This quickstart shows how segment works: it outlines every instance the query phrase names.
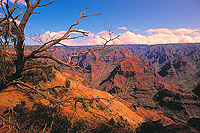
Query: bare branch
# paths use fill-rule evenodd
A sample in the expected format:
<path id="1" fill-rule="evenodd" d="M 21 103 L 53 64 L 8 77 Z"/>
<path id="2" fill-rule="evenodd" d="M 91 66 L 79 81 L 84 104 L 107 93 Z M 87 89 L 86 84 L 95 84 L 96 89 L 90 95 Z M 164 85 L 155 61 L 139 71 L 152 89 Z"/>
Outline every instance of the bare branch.
<path id="1" fill-rule="evenodd" d="M 42 54 L 38 55 L 37 53 L 40 53 L 40 51 L 36 50 L 35 52 L 36 54 L 34 54 L 30 57 L 27 56 L 26 59 L 33 58 L 48 58 L 53 60 L 59 64 L 73 68 L 79 68 L 77 69 L 82 70 L 82 68 L 78 66 L 74 65 L 73 64 L 73 58 L 79 57 L 82 54 L 86 54 L 90 52 L 94 52 L 98 50 L 105 50 L 107 45 L 107 44 L 111 42 L 119 37 L 119 35 L 114 37 L 110 36 L 110 38 L 109 39 L 101 38 L 105 40 L 105 41 L 102 46 L 103 47 L 93 47 L 88 50 L 84 51 L 80 51 L 74 48 L 72 48 L 68 46 L 67 45 L 60 42 L 57 44 L 59 44 L 67 48 L 73 49 L 78 51 L 79 52 L 74 55 L 70 55 L 68 58 L 68 61 L 66 62 L 64 62 L 59 59 L 58 58 L 51 55 L 46 54 Z M 85 34 L 88 32 L 77 30 L 71 30 L 71 31 L 80 33 Z M 44 48 L 46 44 L 42 45 L 39 49 L 42 49 L 43 46 Z M 74 37 L 72 38 L 67 38 L 70 39 L 74 39 L 78 37 Z M 108 34 L 110 34 L 111 36 L 110 30 Z M 45 51 L 47 51 L 46 49 Z"/>
<path id="2" fill-rule="evenodd" d="M 8 26 L 7 24 L 0 33 L 0 36 L 4 34 Z"/>
<path id="3" fill-rule="evenodd" d="M 15 0 L 14 4 L 10 11 L 10 14 L 12 14 L 15 10 L 17 6 L 17 2 L 20 0 Z M 7 4 L 8 6 L 8 3 Z"/>
<path id="4" fill-rule="evenodd" d="M 26 3 L 28 8 L 31 6 L 32 6 L 32 4 L 30 0 L 25 0 Z"/>
<path id="5" fill-rule="evenodd" d="M 49 5 L 53 3 L 54 1 L 55 0 L 50 0 L 52 1 L 46 4 L 40 5 L 36 6 L 38 7 L 41 7 Z"/>
<path id="6" fill-rule="evenodd" d="M 21 7 L 17 6 L 17 8 L 22 9 L 20 8 L 24 7 L 24 5 L 19 6 Z"/>
<path id="7" fill-rule="evenodd" d="M 76 23 L 72 24 L 63 36 L 57 39 L 49 41 L 49 42 L 44 43 L 41 47 L 36 50 L 33 51 L 33 52 L 26 56 L 26 59 L 28 59 L 32 57 L 36 54 L 41 53 L 45 51 L 54 45 L 58 44 L 63 40 L 68 39 L 70 33 L 74 33 L 75 32 L 83 34 L 85 36 L 87 36 L 88 33 L 84 31 L 78 30 L 71 30 L 73 27 L 79 24 L 81 18 L 83 18 L 83 16 L 83 15 L 86 11 L 88 8 L 85 8 L 83 12 L 81 12 L 79 17 Z M 87 15 L 90 16 L 95 15 L 97 14 L 89 14 L 91 15 Z M 84 16 L 84 17 L 88 17 L 86 16 Z M 74 38 L 69 38 L 72 39 Z"/>
<path id="8" fill-rule="evenodd" d="M 39 55 L 35 55 L 31 58 L 48 58 L 53 60 L 59 64 L 63 65 L 68 67 L 82 69 L 78 66 L 73 65 L 68 62 L 64 62 L 52 55 L 45 54 L 41 54 Z"/>
<path id="9" fill-rule="evenodd" d="M 36 7 L 38 7 L 39 3 L 40 5 L 41 0 L 36 0 L 35 4 L 33 5 L 34 9 Z"/>
<path id="10" fill-rule="evenodd" d="M 21 17 L 21 15 L 24 10 L 21 10 L 21 11 L 18 15 L 13 18 L 15 21 L 20 15 Z"/>
<path id="11" fill-rule="evenodd" d="M 73 27 L 79 24 L 80 20 L 81 19 L 83 14 L 85 13 L 88 8 L 85 8 L 83 12 L 81 12 L 79 17 L 76 23 L 72 24 L 64 35 L 58 39 L 57 39 L 43 48 L 42 49 L 38 51 L 40 53 L 46 50 L 52 46 L 59 43 L 61 41 L 65 39 L 66 39 L 66 38 L 69 34 L 70 33 L 75 31 L 70 29 L 74 28 Z M 92 14 L 89 16 L 95 15 L 97 14 Z M 75 32 L 80 32 L 82 31 L 78 31 L 78 30 Z M 84 34 L 85 34 L 85 32 L 81 32 Z"/>
<path id="12" fill-rule="evenodd" d="M 24 83 L 20 81 L 16 81 L 12 82 L 6 85 L 5 88 L 6 88 L 12 85 L 18 85 L 16 84 L 22 85 L 35 91 L 36 91 L 34 87 L 29 85 L 29 84 Z"/>
<path id="13" fill-rule="evenodd" d="M 57 43 L 67 48 L 72 49 L 78 51 L 80 51 L 78 49 L 68 46 L 67 45 L 62 43 Z"/>
<path id="14" fill-rule="evenodd" d="M 80 33 L 84 35 L 84 36 L 88 36 L 89 33 L 85 31 L 82 31 L 77 29 L 75 30 L 70 30 L 71 33 Z"/>
<path id="15" fill-rule="evenodd" d="M 6 17 L 5 18 L 7 18 L 7 16 L 8 16 L 6 11 L 5 10 L 4 6 L 3 5 L 3 0 L 1 0 L 1 6 Z"/>
<path id="16" fill-rule="evenodd" d="M 96 15 L 100 15 L 100 13 L 98 14 L 92 14 L 83 16 L 80 18 L 83 18 Z"/>
<path id="17" fill-rule="evenodd" d="M 72 37 L 66 39 L 68 40 L 73 40 L 79 38 L 86 37 L 84 36 L 75 36 L 77 37 Z"/>
<path id="18" fill-rule="evenodd" d="M 17 39 L 13 34 L 11 31 L 11 26 L 12 28 L 11 24 L 12 26 L 12 22 L 9 22 L 9 28 L 8 32 L 14 39 L 14 46 L 16 46 L 16 43 Z"/>

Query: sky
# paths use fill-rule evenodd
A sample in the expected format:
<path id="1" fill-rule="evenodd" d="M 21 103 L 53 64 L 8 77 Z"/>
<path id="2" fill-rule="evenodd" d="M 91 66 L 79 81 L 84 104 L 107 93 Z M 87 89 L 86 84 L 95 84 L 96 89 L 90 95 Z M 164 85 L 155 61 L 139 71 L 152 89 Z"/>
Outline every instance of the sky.
<path id="1" fill-rule="evenodd" d="M 25 31 L 26 35 L 26 44 L 37 44 L 37 42 L 31 41 L 29 37 L 31 33 L 32 34 L 40 34 L 43 40 L 48 40 L 50 36 L 54 36 L 59 37 L 63 35 L 70 25 L 76 22 L 79 16 L 79 13 L 83 11 L 87 7 L 91 7 L 87 10 L 86 14 L 97 13 L 101 14 L 98 16 L 92 16 L 87 18 L 83 18 L 78 26 L 74 27 L 89 32 L 89 37 L 81 39 L 73 40 L 66 40 L 62 42 L 68 45 L 93 45 L 102 43 L 101 37 L 107 38 L 108 36 L 104 25 L 107 27 L 112 27 L 113 36 L 119 34 L 122 36 L 115 40 L 114 44 L 156 44 L 179 43 L 191 43 L 200 42 L 200 0 L 61 0 L 54 0 L 53 4 L 45 7 L 40 7 L 34 11 L 41 14 L 32 14 Z M 24 4 L 24 0 L 20 0 L 19 4 Z M 48 0 L 42 0 L 42 3 L 48 2 Z M 2 10 L 0 11 L 0 16 L 3 17 Z M 14 0 L 9 0 L 12 2 Z"/>

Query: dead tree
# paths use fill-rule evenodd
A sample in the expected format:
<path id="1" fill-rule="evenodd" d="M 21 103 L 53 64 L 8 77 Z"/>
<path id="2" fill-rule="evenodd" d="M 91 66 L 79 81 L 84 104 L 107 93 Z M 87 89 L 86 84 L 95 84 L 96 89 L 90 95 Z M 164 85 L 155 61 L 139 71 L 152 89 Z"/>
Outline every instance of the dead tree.
<path id="1" fill-rule="evenodd" d="M 2 88 L 11 82 L 19 78 L 24 70 L 25 62 L 28 60 L 32 59 L 41 58 L 50 59 L 58 63 L 68 67 L 75 68 L 80 68 L 80 67 L 73 64 L 73 58 L 80 56 L 80 54 L 85 54 L 89 52 L 98 50 L 102 50 L 106 48 L 107 44 L 111 42 L 119 36 L 113 37 L 112 37 L 110 33 L 110 38 L 108 39 L 103 38 L 104 42 L 101 47 L 93 47 L 90 49 L 86 51 L 80 51 L 74 55 L 70 55 L 67 60 L 67 62 L 64 62 L 58 58 L 46 52 L 47 51 L 53 47 L 57 48 L 56 47 L 56 45 L 61 45 L 67 47 L 68 47 L 60 41 L 74 39 L 81 37 L 87 36 L 88 34 L 89 33 L 78 29 L 74 29 L 74 25 L 75 26 L 79 24 L 81 19 L 84 18 L 91 16 L 97 15 L 99 14 L 93 14 L 85 15 L 86 11 L 89 8 L 85 8 L 83 12 L 81 12 L 79 17 L 77 21 L 69 27 L 66 31 L 61 37 L 57 38 L 53 38 L 50 40 L 45 42 L 38 38 L 33 39 L 41 44 L 40 45 L 37 49 L 26 55 L 25 54 L 24 50 L 25 46 L 25 35 L 24 31 L 28 21 L 36 8 L 40 8 L 49 5 L 53 3 L 53 0 L 50 2 L 45 4 L 41 4 L 41 0 L 35 0 L 37 1 L 33 2 L 30 0 L 25 0 L 25 4 L 20 7 L 19 3 L 18 5 L 19 0 L 15 0 L 14 3 L 9 2 L 9 0 L 0 0 L 0 4 L 4 14 L 4 17 L 0 18 L 0 22 L 1 26 L 0 31 L 0 36 L 4 36 L 4 38 L 0 37 L 1 51 L 6 54 L 6 48 L 9 44 L 10 43 L 6 37 L 7 37 L 11 38 L 14 48 L 16 54 L 14 58 L 13 57 L 15 67 L 15 71 L 11 74 L 4 77 L 4 81 L 0 81 L 0 88 Z M 80 35 L 73 37 L 69 36 L 73 33 L 77 33 Z M 18 10 L 18 14 L 16 13 Z M 21 18 L 19 21 L 19 17 Z"/>

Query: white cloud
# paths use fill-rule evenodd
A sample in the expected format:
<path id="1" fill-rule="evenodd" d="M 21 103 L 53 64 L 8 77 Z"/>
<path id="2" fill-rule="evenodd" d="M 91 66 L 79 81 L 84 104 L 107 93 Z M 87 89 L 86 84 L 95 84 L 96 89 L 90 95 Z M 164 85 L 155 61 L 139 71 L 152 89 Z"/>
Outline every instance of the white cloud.
<path id="1" fill-rule="evenodd" d="M 156 33 L 161 34 L 182 34 L 180 35 L 187 34 L 196 35 L 200 35 L 199 29 L 191 29 L 183 28 L 173 29 L 162 28 L 158 29 L 150 29 L 146 31 L 151 34 L 155 33 L 158 34 Z"/>
<path id="2" fill-rule="evenodd" d="M 136 34 L 130 31 L 127 31 L 120 36 L 118 40 L 117 38 L 114 42 L 116 44 L 159 44 L 178 43 L 191 43 L 200 42 L 200 39 L 199 30 L 195 29 L 184 29 L 186 28 L 178 29 L 170 29 L 164 28 L 162 29 L 150 29 L 146 31 L 150 33 L 151 34 L 147 35 Z M 96 34 L 92 33 L 88 31 L 89 32 L 89 36 L 90 38 L 85 40 L 81 40 L 77 42 L 74 40 L 65 40 L 61 42 L 67 45 L 75 45 L 73 46 L 82 45 L 94 45 L 101 44 L 106 41 L 101 38 L 107 38 L 107 39 L 111 36 L 109 36 L 107 31 L 102 31 Z M 53 32 L 47 31 L 40 37 L 44 40 L 49 40 L 53 37 L 61 37 L 66 31 Z"/>
<path id="3" fill-rule="evenodd" d="M 128 30 L 128 28 L 124 27 L 118 27 L 118 29 L 124 30 Z"/>
<path id="4" fill-rule="evenodd" d="M 171 34 L 174 32 L 170 29 L 165 28 L 161 28 L 159 29 L 150 29 L 145 32 L 148 32 L 149 34 L 158 33 Z"/>
<path id="5" fill-rule="evenodd" d="M 184 33 L 182 33 L 178 30 L 173 30 L 176 32 L 172 33 L 171 33 L 166 30 L 166 32 L 160 31 L 158 31 L 158 33 L 151 35 L 146 35 L 146 36 L 138 34 L 133 33 L 129 31 L 121 35 L 120 39 L 121 40 L 116 43 L 118 44 L 159 44 L 176 43 L 191 43 L 200 42 L 200 36 L 194 36 L 193 32 L 184 31 Z M 184 34 L 189 34 L 189 33 L 193 35 L 193 36 L 187 35 Z M 176 34 L 177 33 L 179 34 Z"/>

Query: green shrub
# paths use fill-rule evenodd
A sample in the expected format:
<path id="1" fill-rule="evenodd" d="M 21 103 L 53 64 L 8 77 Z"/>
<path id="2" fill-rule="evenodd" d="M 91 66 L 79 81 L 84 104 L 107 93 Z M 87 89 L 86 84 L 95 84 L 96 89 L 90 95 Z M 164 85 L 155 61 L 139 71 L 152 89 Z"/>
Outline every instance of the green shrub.
<path id="1" fill-rule="evenodd" d="M 115 125 L 115 121 L 112 117 L 109 121 L 109 124 L 113 126 Z"/>
<path id="2" fill-rule="evenodd" d="M 115 121 L 112 117 L 108 122 L 108 124 L 104 123 L 100 124 L 98 127 L 91 131 L 95 133 L 97 132 L 98 133 L 116 133 L 114 132 L 119 133 L 133 133 L 133 131 L 128 127 L 130 126 L 127 121 L 128 120 L 124 120 L 121 116 L 119 119 L 119 121 L 115 122 Z"/>
<path id="3" fill-rule="evenodd" d="M 83 107 L 86 112 L 89 111 L 89 106 L 87 101 L 85 100 L 83 100 L 82 105 Z"/>
<path id="4" fill-rule="evenodd" d="M 13 59 L 11 58 L 14 58 L 13 55 L 8 55 L 4 53 L 3 52 L 1 48 L 0 49 L 0 82 L 4 82 L 6 76 L 8 76 L 12 74 L 13 72 L 14 74 L 15 69 Z"/>
<path id="5" fill-rule="evenodd" d="M 57 98 L 59 95 L 57 91 L 53 88 L 48 89 L 49 93 L 54 97 Z"/>
<path id="6" fill-rule="evenodd" d="M 163 131 L 164 129 L 163 125 L 160 123 L 160 120 L 156 121 L 148 120 L 150 121 L 144 122 L 137 128 L 136 129 L 136 133 L 159 133 Z"/>
<path id="7" fill-rule="evenodd" d="M 70 80 L 66 79 L 65 82 L 65 87 L 68 88 L 70 87 Z"/>
<path id="8" fill-rule="evenodd" d="M 70 120 L 69 122 L 68 117 L 60 113 L 60 111 L 58 107 L 51 107 L 44 105 L 40 103 L 35 103 L 32 109 L 33 110 L 30 110 L 25 107 L 26 103 L 25 102 L 21 102 L 21 103 L 16 105 L 13 110 L 15 115 L 14 116 L 19 125 L 20 129 L 17 131 L 22 132 L 40 132 L 45 128 L 45 131 L 51 130 L 51 133 L 57 133 L 68 132 L 69 128 L 70 130 L 71 125 Z M 8 112 L 3 112 L 6 113 Z M 44 127 L 46 126 L 46 128 Z"/>

